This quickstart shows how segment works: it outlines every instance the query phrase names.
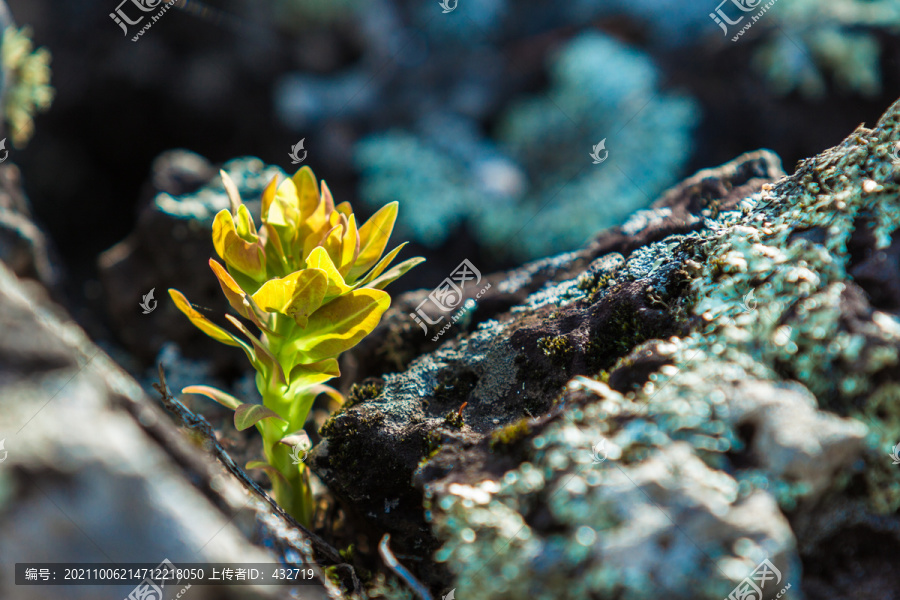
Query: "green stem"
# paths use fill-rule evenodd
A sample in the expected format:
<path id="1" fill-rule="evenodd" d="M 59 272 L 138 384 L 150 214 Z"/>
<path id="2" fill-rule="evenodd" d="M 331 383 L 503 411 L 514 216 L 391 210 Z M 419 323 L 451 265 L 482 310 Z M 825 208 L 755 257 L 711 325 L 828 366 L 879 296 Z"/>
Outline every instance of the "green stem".
<path id="1" fill-rule="evenodd" d="M 288 399 L 269 390 L 263 390 L 263 403 L 287 420 L 265 419 L 256 424 L 263 438 L 264 451 L 267 462 L 279 472 L 282 477 L 273 474 L 270 478 L 273 484 L 273 495 L 276 502 L 304 526 L 311 526 L 314 514 L 314 503 L 306 465 L 302 462 L 294 464 L 290 447 L 279 442 L 282 438 L 291 433 L 301 430 L 306 420 L 312 400 L 308 394 L 299 394 L 295 397 Z"/>

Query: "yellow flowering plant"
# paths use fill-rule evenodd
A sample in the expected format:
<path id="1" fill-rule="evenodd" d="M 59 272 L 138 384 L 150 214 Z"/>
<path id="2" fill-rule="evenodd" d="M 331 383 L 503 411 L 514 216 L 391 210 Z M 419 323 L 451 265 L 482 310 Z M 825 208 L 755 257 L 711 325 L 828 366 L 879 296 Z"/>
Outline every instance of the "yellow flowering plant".
<path id="1" fill-rule="evenodd" d="M 359 227 L 349 202 L 336 205 L 324 180 L 320 188 L 310 167 L 303 167 L 292 177 L 279 183 L 275 177 L 263 191 L 261 206 L 262 229 L 258 230 L 233 181 L 224 171 L 221 175 L 232 207 L 216 214 L 212 234 L 215 249 L 225 266 L 210 258 L 209 264 L 233 310 L 245 321 L 230 315 L 224 316 L 240 335 L 234 334 L 201 315 L 178 290 L 168 290 L 173 301 L 198 329 L 219 342 L 242 349 L 256 370 L 256 382 L 263 404 L 246 403 L 218 389 L 203 385 L 189 386 L 181 392 L 205 395 L 234 411 L 234 424 L 239 431 L 255 425 L 263 437 L 265 460 L 248 463 L 247 468 L 263 468 L 272 481 L 275 500 L 304 525 L 312 523 L 313 505 L 307 469 L 290 451 L 303 436 L 302 431 L 314 399 L 322 392 L 341 402 L 342 396 L 324 383 L 340 374 L 337 357 L 357 344 L 374 329 L 390 304 L 390 296 L 382 289 L 425 259 L 412 258 L 390 267 L 405 242 L 383 256 L 398 214 L 398 203 L 387 204 Z M 256 336 L 243 321 L 251 322 L 260 332 Z"/>

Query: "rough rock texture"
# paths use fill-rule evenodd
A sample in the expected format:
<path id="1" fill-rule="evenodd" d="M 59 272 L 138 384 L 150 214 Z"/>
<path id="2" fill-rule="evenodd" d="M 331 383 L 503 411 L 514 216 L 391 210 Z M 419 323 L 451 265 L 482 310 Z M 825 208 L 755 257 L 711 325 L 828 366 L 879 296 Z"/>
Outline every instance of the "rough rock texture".
<path id="1" fill-rule="evenodd" d="M 411 293 L 398 300 L 378 332 L 347 361 L 367 383 L 354 389 L 353 400 L 321 429 L 325 440 L 312 451 L 312 467 L 373 532 L 391 532 L 398 552 L 417 558 L 406 564 L 440 596 L 453 587 L 460 598 L 723 598 L 765 558 L 779 570 L 781 578 L 763 588 L 768 599 L 790 584 L 790 597 L 895 598 L 900 578 L 891 562 L 900 550 L 900 482 L 887 452 L 900 440 L 900 308 L 892 291 L 900 284 L 900 167 L 890 157 L 900 138 L 900 102 L 873 129 L 859 128 L 840 145 L 800 164 L 793 175 L 783 178 L 777 157 L 761 150 L 692 177 L 617 229 L 604 232 L 586 249 L 488 277 L 463 291 L 468 298 L 489 281 L 492 289 L 436 343 L 408 315 L 428 293 Z M 403 588 L 380 586 L 378 594 L 404 598 Z"/>
<path id="2" fill-rule="evenodd" d="M 216 168 L 202 157 L 186 151 L 169 151 L 158 157 L 153 166 L 151 201 L 142 211 L 135 229 L 129 237 L 102 254 L 98 262 L 109 318 L 119 339 L 128 350 L 145 361 L 152 361 L 166 341 L 173 341 L 189 352 L 203 336 L 185 319 L 181 317 L 165 292 L 169 288 L 179 289 L 195 302 L 215 314 L 223 314 L 227 307 L 218 285 L 207 264 L 207 257 L 215 256 L 210 234 L 214 217 L 219 210 L 229 207 L 229 202 Z M 270 166 L 255 158 L 240 158 L 228 162 L 222 167 L 236 183 L 245 203 L 258 220 L 259 198 L 264 187 L 275 176 L 284 174 L 279 168 Z M 145 316 L 137 304 L 153 288 L 159 309 Z M 202 346 L 208 357 L 227 363 L 232 353 L 218 349 L 214 343 Z"/>
<path id="3" fill-rule="evenodd" d="M 189 562 L 275 562 L 282 557 L 260 547 L 274 538 L 263 533 L 280 527 L 267 504 L 249 494 L 181 434 L 168 417 L 144 396 L 138 385 L 88 339 L 59 309 L 25 288 L 6 266 L 0 265 L 0 439 L 4 442 L 0 460 L 0 554 L 7 568 L 16 562 L 162 562 L 166 557 L 175 564 Z M 89 585 L 58 588 L 15 586 L 6 567 L 0 578 L 0 597 L 25 600 L 53 597 L 97 599 L 98 589 Z M 272 587 L 191 587 L 190 598 L 285 598 L 286 590 Z M 134 586 L 114 586 L 102 589 L 106 597 L 125 598 Z M 322 588 L 306 587 L 303 598 L 325 598 Z"/>
<path id="4" fill-rule="evenodd" d="M 0 166 L 0 261 L 5 262 L 17 276 L 34 280 L 40 283 L 49 290 L 56 292 L 62 276 L 61 269 L 53 258 L 53 252 L 44 233 L 33 221 L 28 201 L 22 189 L 21 174 L 18 168 L 9 162 Z M 6 6 L 0 6 L 1 15 Z"/>

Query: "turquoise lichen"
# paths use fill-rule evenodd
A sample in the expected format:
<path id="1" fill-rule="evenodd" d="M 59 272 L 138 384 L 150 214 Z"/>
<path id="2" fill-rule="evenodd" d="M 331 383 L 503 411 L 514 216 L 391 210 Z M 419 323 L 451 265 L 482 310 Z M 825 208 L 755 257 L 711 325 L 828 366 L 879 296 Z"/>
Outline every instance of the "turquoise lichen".
<path id="1" fill-rule="evenodd" d="M 810 98 L 822 98 L 829 88 L 828 75 L 838 89 L 871 97 L 880 93 L 882 80 L 880 67 L 881 51 L 878 32 L 895 33 L 900 30 L 900 6 L 893 0 L 834 0 L 824 3 L 813 0 L 779 0 L 776 10 L 770 11 L 760 23 L 764 30 L 764 43 L 755 51 L 753 65 L 765 78 L 775 92 L 782 94 L 798 91 Z"/>
<path id="2" fill-rule="evenodd" d="M 408 211 L 399 224 L 425 245 L 439 246 L 464 224 L 474 229 L 480 241 L 499 254 L 512 253 L 523 259 L 577 246 L 599 229 L 621 222 L 630 212 L 649 203 L 652 196 L 674 181 L 688 158 L 698 111 L 692 100 L 658 90 L 658 72 L 648 56 L 603 34 L 592 32 L 577 36 L 554 55 L 549 66 L 550 87 L 546 94 L 514 101 L 497 118 L 499 124 L 494 141 L 484 137 L 476 124 L 454 114 L 420 125 L 418 133 L 392 131 L 364 139 L 358 147 L 357 162 L 363 173 L 361 197 L 374 207 L 396 199 L 423 209 Z M 607 139 L 608 161 L 594 166 L 588 153 L 600 140 Z"/>

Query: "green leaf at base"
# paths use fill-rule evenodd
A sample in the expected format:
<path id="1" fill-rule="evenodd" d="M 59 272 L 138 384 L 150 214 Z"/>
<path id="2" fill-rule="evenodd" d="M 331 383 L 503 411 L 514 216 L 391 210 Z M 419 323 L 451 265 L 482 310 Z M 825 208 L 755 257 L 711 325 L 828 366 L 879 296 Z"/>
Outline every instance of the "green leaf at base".
<path id="1" fill-rule="evenodd" d="M 241 432 L 251 427 L 261 420 L 268 418 L 275 418 L 283 421 L 284 419 L 272 410 L 260 404 L 254 404 L 247 403 L 239 405 L 235 410 L 234 419 L 235 427 Z"/>

